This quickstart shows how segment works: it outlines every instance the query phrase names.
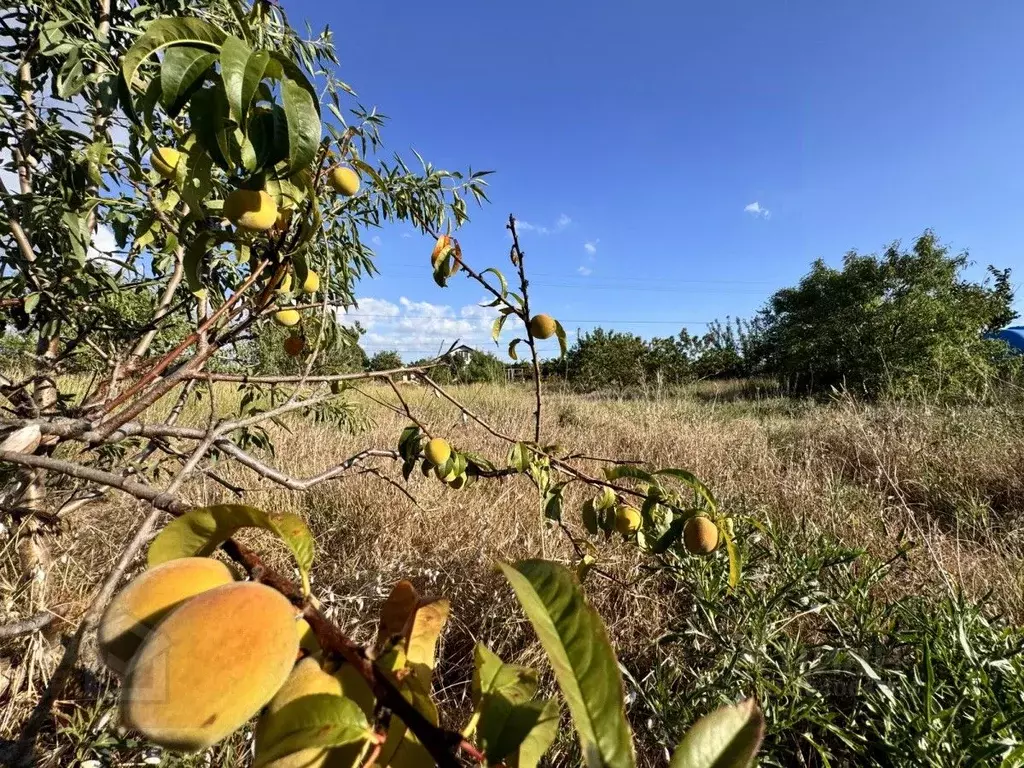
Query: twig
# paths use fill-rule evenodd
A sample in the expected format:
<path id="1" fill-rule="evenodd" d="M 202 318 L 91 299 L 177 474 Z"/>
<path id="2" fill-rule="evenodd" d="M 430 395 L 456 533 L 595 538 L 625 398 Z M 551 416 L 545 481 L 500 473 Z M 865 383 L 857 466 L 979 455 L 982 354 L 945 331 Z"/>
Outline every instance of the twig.
<path id="1" fill-rule="evenodd" d="M 0 626 L 0 639 L 6 639 L 20 636 L 38 631 L 46 627 L 56 619 L 56 615 L 49 613 L 37 613 L 32 617 L 19 621 Z"/>
<path id="2" fill-rule="evenodd" d="M 213 373 L 198 371 L 188 373 L 184 378 L 214 382 L 229 382 L 251 384 L 291 384 L 303 381 L 310 384 L 364 380 L 369 379 L 386 379 L 396 375 L 422 373 L 445 364 L 445 360 L 439 359 L 423 365 L 402 367 L 388 370 L 326 375 L 312 375 L 305 377 L 298 375 L 260 375 Z"/>
<path id="3" fill-rule="evenodd" d="M 520 285 L 523 299 L 522 316 L 527 336 L 527 343 L 531 351 L 535 396 L 535 417 L 534 442 L 540 443 L 542 400 L 540 369 L 538 355 L 535 340 L 530 325 L 530 314 L 528 288 L 528 281 L 525 274 L 524 261 L 524 255 L 519 244 L 515 218 L 510 214 L 507 227 L 511 233 L 513 241 L 511 248 L 511 255 L 513 263 L 517 266 L 520 278 Z"/>

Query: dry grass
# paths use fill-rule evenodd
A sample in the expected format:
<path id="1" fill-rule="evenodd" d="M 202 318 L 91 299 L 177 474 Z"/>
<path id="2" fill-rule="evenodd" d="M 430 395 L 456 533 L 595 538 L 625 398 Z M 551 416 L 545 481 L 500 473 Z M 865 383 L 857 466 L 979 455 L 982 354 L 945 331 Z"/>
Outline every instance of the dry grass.
<path id="1" fill-rule="evenodd" d="M 552 394 L 547 399 L 543 427 L 548 440 L 587 454 L 644 460 L 652 465 L 688 467 L 713 487 L 724 509 L 736 515 L 819 529 L 883 557 L 892 554 L 902 535 L 917 542 L 906 577 L 890 590 L 937 595 L 956 589 L 1019 621 L 1024 617 L 1021 562 L 1024 509 L 1024 428 L 1019 408 L 937 410 L 905 405 L 862 406 L 849 401 L 823 406 L 778 399 L 732 401 L 729 391 L 704 391 L 654 402 Z M 450 597 L 454 618 L 444 638 L 438 695 L 445 710 L 464 716 L 473 644 L 480 639 L 506 659 L 542 663 L 524 620 L 508 601 L 510 593 L 493 569 L 494 560 L 541 555 L 568 559 L 572 551 L 558 530 L 543 531 L 534 489 L 522 478 L 482 483 L 459 493 L 415 472 L 407 488 L 418 504 L 378 478 L 366 474 L 321 486 L 301 495 L 283 492 L 232 465 L 217 471 L 245 489 L 248 504 L 304 514 L 319 545 L 313 587 L 335 619 L 359 640 L 370 639 L 375 608 L 398 578 L 410 578 L 422 592 Z M 143 511 L 140 503 L 119 496 L 103 506 L 85 507 L 64 520 L 56 541 L 49 599 L 57 612 L 73 622 Z M 665 632 L 685 603 L 675 593 L 681 588 L 653 578 L 628 588 L 594 577 L 586 584 L 592 600 L 606 619 L 626 667 L 641 672 L 653 662 L 652 640 Z M 296 475 L 310 475 L 368 446 L 392 448 L 406 420 L 376 407 L 366 431 L 352 436 L 327 427 L 293 421 L 289 434 L 274 427 L 278 465 Z M 421 388 L 405 389 L 410 404 L 434 432 L 502 463 L 508 448 Z M 460 387 L 456 395 L 504 432 L 526 436 L 531 428 L 532 395 L 527 389 L 487 386 Z M 23 642 L 6 655 L 22 676 L 0 715 L 0 738 L 14 735 L 32 699 L 19 659 L 27 658 Z M 637 577 L 641 560 L 634 548 L 613 542 L 600 546 L 604 566 L 627 582 Z M 199 505 L 232 499 L 230 493 L 205 478 L 188 488 L 189 499 Z M 16 608 L 19 595 L 10 552 L 5 549 L 0 584 L 9 589 L 4 611 Z M 568 493 L 568 521 L 576 527 L 583 489 Z M 97 692 L 88 686 L 80 701 L 68 703 L 67 725 Z M 188 421 L 205 421 L 209 400 L 189 406 Z M 225 387 L 217 390 L 218 408 L 225 408 L 237 394 Z M 57 753 L 66 761 L 74 746 L 66 744 Z M 380 466 L 396 478 L 398 466 Z M 33 687 L 42 681 L 35 669 Z"/>

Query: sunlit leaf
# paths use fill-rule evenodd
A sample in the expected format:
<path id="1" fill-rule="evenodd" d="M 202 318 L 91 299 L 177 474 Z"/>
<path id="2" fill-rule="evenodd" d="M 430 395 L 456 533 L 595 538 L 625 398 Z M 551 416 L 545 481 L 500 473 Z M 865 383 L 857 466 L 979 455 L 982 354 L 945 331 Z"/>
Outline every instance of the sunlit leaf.
<path id="1" fill-rule="evenodd" d="M 706 501 L 712 511 L 717 510 L 717 503 L 710 489 L 694 475 L 686 470 L 675 468 L 666 468 L 657 470 L 653 473 L 656 475 L 663 475 L 673 477 L 681 481 L 692 489 Z"/>
<path id="2" fill-rule="evenodd" d="M 564 358 L 567 353 L 568 346 L 566 333 L 560 322 L 556 320 L 555 323 L 555 332 L 558 340 L 560 351 L 560 358 Z"/>
<path id="3" fill-rule="evenodd" d="M 500 693 L 489 693 L 483 699 L 478 729 L 480 745 L 485 754 L 488 766 L 495 766 L 503 763 L 511 768 L 534 768 L 543 754 L 550 746 L 556 736 L 559 717 L 559 708 L 556 700 L 513 702 Z"/>
<path id="4" fill-rule="evenodd" d="M 287 122 L 288 144 L 288 162 L 289 172 L 293 173 L 309 165 L 314 159 L 321 137 L 321 124 L 316 100 L 304 75 L 296 70 L 283 77 L 281 89 L 283 107 Z"/>
<path id="5" fill-rule="evenodd" d="M 497 345 L 502 328 L 508 316 L 503 314 L 496 318 L 492 325 L 492 338 Z"/>
<path id="6" fill-rule="evenodd" d="M 741 577 L 742 563 L 742 558 L 731 531 L 728 525 L 721 523 L 718 526 L 720 537 L 725 541 L 727 553 L 729 561 L 729 586 L 734 589 L 739 585 Z"/>
<path id="7" fill-rule="evenodd" d="M 559 564 L 541 560 L 524 560 L 513 565 L 499 564 L 533 626 L 546 652 L 573 719 L 580 741 L 585 764 L 590 768 L 632 768 L 635 764 L 631 733 L 625 715 L 622 681 L 615 654 L 600 616 L 584 599 L 571 572 Z"/>
<path id="8" fill-rule="evenodd" d="M 238 125 L 244 125 L 250 104 L 264 75 L 271 54 L 265 51 L 253 51 L 245 42 L 230 34 L 223 42 L 220 53 L 221 73 L 229 108 L 229 116 Z"/>
<path id="9" fill-rule="evenodd" d="M 314 540 L 304 521 L 295 514 L 263 511 L 246 505 L 224 504 L 194 509 L 171 521 L 150 544 L 148 552 L 149 568 L 170 560 L 185 557 L 209 556 L 238 530 L 248 527 L 265 529 L 275 534 L 288 546 L 298 565 L 305 587 L 314 556 Z"/>
<path id="10" fill-rule="evenodd" d="M 332 748 L 360 742 L 370 736 L 369 724 L 363 711 L 357 703 L 350 698 L 329 694 L 315 694 L 299 698 L 283 707 L 275 713 L 266 730 L 260 734 L 262 744 L 266 745 L 257 757 L 253 767 L 260 768 L 293 753 L 312 748 Z"/>
<path id="11" fill-rule="evenodd" d="M 160 73 L 161 103 L 170 116 L 176 117 L 196 89 L 202 85 L 204 75 L 217 59 L 217 54 L 205 48 L 183 45 L 171 47 L 164 55 Z"/>
<path id="12" fill-rule="evenodd" d="M 507 283 L 505 278 L 501 272 L 495 268 L 491 267 L 484 270 L 480 276 L 490 273 L 494 274 L 498 279 L 500 283 L 500 292 L 503 297 L 508 293 Z"/>
<path id="13" fill-rule="evenodd" d="M 132 84 L 137 70 L 148 57 L 165 47 L 175 45 L 189 45 L 217 50 L 226 37 L 225 33 L 213 24 L 197 18 L 189 17 L 167 17 L 155 20 L 148 25 L 145 31 L 135 42 L 122 59 L 122 75 L 129 88 Z"/>
<path id="14" fill-rule="evenodd" d="M 759 748 L 764 733 L 764 720 L 754 699 L 748 699 L 736 705 L 721 708 L 702 718 L 688 731 L 672 758 L 669 768 L 745 768 L 751 764 Z"/>
<path id="15" fill-rule="evenodd" d="M 412 583 L 407 580 L 401 580 L 393 588 L 380 610 L 377 634 L 376 651 L 379 655 L 396 636 L 403 638 L 407 635 L 413 615 L 419 602 L 420 598 Z"/>

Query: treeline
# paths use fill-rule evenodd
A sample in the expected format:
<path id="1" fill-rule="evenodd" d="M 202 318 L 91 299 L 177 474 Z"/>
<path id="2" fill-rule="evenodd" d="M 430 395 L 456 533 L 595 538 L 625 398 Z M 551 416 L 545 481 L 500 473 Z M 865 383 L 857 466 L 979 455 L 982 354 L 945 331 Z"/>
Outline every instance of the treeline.
<path id="1" fill-rule="evenodd" d="M 1016 319 L 1010 272 L 991 267 L 982 281 L 967 280 L 968 253 L 952 253 L 928 230 L 908 250 L 895 243 L 880 254 L 848 253 L 837 268 L 818 260 L 796 286 L 777 291 L 753 318 L 714 322 L 700 335 L 683 330 L 676 336 L 646 339 L 634 334 L 597 328 L 577 337 L 564 359 L 544 361 L 542 371 L 546 379 L 564 378 L 571 387 L 583 391 L 642 385 L 677 385 L 710 378 L 760 378 L 773 380 L 790 392 L 817 394 L 843 388 L 865 396 L 924 394 L 949 399 L 987 394 L 1000 381 L 1019 380 L 1022 358 L 988 335 Z M 298 331 L 273 326 L 243 340 L 215 362 L 215 368 L 273 373 L 299 373 L 309 366 L 308 356 L 289 357 L 283 341 L 297 331 L 318 348 L 311 373 L 332 373 L 399 368 L 403 362 L 397 351 L 381 351 L 369 357 L 359 345 L 362 329 L 345 327 L 311 313 Z M 116 357 L 153 315 L 156 296 L 145 291 L 122 292 L 104 305 L 86 343 L 80 344 L 68 370 L 95 371 Z M 443 383 L 499 382 L 509 378 L 506 364 L 492 353 L 473 349 L 433 373 Z M 32 354 L 34 340 L 19 331 L 19 317 L 12 315 L 0 340 L 0 365 L 15 367 Z M 174 323 L 162 325 L 151 352 L 158 355 L 186 338 L 195 321 L 177 317 Z M 518 378 L 531 377 L 530 364 L 522 363 Z"/>
<path id="2" fill-rule="evenodd" d="M 564 361 L 546 361 L 544 371 L 550 377 L 565 377 L 575 387 L 586 390 L 656 383 L 676 384 L 708 378 L 770 377 L 790 391 L 813 394 L 844 388 L 866 396 L 919 394 L 947 398 L 972 397 L 986 394 L 997 384 L 1019 377 L 1022 359 L 1005 344 L 988 336 L 1016 319 L 1010 271 L 988 267 L 986 279 L 976 283 L 963 275 L 970 263 L 967 252 L 952 253 L 928 230 L 908 250 L 895 243 L 879 255 L 847 254 L 837 269 L 818 259 L 798 285 L 775 292 L 754 318 L 713 323 L 704 334 L 695 336 L 684 330 L 677 337 L 644 339 L 633 334 L 597 329 L 578 338 Z"/>

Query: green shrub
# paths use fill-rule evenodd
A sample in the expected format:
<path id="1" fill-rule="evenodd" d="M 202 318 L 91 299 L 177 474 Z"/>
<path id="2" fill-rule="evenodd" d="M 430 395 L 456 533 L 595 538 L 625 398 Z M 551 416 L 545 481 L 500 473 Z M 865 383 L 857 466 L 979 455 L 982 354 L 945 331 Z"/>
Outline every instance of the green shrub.
<path id="1" fill-rule="evenodd" d="M 634 723 L 645 721 L 658 745 L 674 745 L 681 730 L 707 709 L 742 695 L 758 697 L 769 723 L 760 765 L 1017 766 L 1024 764 L 1024 632 L 956 595 L 934 599 L 918 596 L 887 599 L 884 593 L 899 588 L 903 552 L 884 563 L 825 536 L 764 526 L 758 534 L 738 537 L 745 542 L 745 581 L 730 595 L 725 574 L 711 562 L 692 558 L 665 565 L 665 572 L 686 600 L 678 625 L 655 645 L 658 661 L 647 675 L 633 674 L 639 710 L 633 713 Z"/>

